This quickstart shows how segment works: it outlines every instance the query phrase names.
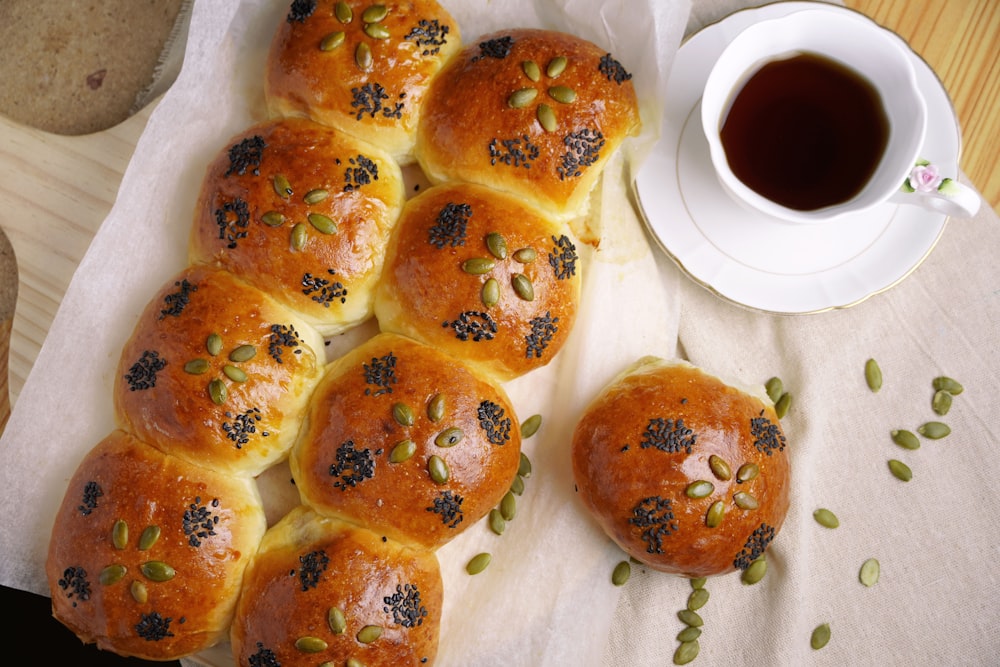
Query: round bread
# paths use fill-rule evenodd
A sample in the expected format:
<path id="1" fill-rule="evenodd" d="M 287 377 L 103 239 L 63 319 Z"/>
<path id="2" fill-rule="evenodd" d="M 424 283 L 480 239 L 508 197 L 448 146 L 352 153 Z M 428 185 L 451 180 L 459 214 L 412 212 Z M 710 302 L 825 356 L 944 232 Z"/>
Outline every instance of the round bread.
<path id="1" fill-rule="evenodd" d="M 360 0 L 312 0 L 293 2 L 285 20 L 274 35 L 267 61 L 265 92 L 269 112 L 275 116 L 305 116 L 358 137 L 389 152 L 401 165 L 412 162 L 417 123 L 430 81 L 461 45 L 458 25 L 442 7 L 434 0 L 405 0 L 374 3 Z"/>
<path id="2" fill-rule="evenodd" d="M 309 322 L 324 336 L 334 335 L 372 316 L 373 289 L 381 270 L 385 248 L 404 201 L 404 187 L 400 169 L 388 154 L 345 134 L 304 119 L 284 119 L 256 125 L 235 136 L 208 166 L 198 201 L 190 246 L 191 261 L 222 267 L 269 294 Z"/>
<path id="3" fill-rule="evenodd" d="M 393 334 L 379 334 L 334 362 L 313 394 L 303 431 L 290 456 L 291 473 L 304 503 L 324 514 L 367 527 L 404 544 L 435 548 L 454 538 L 497 506 L 515 478 L 520 458 L 520 427 L 509 399 L 500 387 L 439 350 Z"/>
<path id="4" fill-rule="evenodd" d="M 404 334 L 440 349 L 505 381 L 548 364 L 564 344 L 576 319 L 581 287 L 575 246 L 564 227 L 507 194 L 473 184 L 446 184 L 427 189 L 407 202 L 387 251 L 386 264 L 376 292 L 375 313 L 381 330 Z"/>
<path id="5" fill-rule="evenodd" d="M 233 654 L 240 667 L 273 665 L 314 667 L 318 665 L 364 665 L 368 667 L 432 664 L 437 652 L 443 588 L 438 562 L 433 551 L 407 548 L 370 531 L 334 519 L 324 518 L 301 506 L 293 510 L 267 532 L 247 572 L 231 634 Z"/>
<path id="6" fill-rule="evenodd" d="M 321 337 L 308 325 L 263 293 L 224 271 L 203 267 L 189 267 L 168 282 L 148 304 L 123 350 L 115 380 L 113 399 L 119 426 L 150 445 L 195 464 L 234 475 L 256 475 L 285 457 L 295 440 L 308 397 L 322 373 L 324 346 Z"/>
<path id="7" fill-rule="evenodd" d="M 610 54 L 582 38 L 551 31 L 522 29 L 499 32 L 484 36 L 477 45 L 468 45 L 436 76 L 423 108 L 417 135 L 416 157 L 431 182 L 454 180 L 478 183 L 515 194 L 520 199 L 566 220 L 585 213 L 589 194 L 608 159 L 627 136 L 638 131 L 640 123 L 637 100 L 629 73 Z"/>
<path id="8" fill-rule="evenodd" d="M 603 529 L 626 553 L 654 569 L 693 578 L 744 570 L 763 553 L 780 529 L 789 507 L 790 471 L 785 439 L 773 406 L 762 389 L 750 391 L 726 383 L 687 363 L 645 357 L 606 387 L 585 411 L 574 432 L 572 443 L 573 471 L 581 500 Z"/>
<path id="9" fill-rule="evenodd" d="M 162 453 L 117 430 L 95 446 L 82 461 L 70 481 L 54 523 L 46 565 L 54 616 L 86 643 L 96 643 L 100 649 L 151 660 L 171 660 L 197 652 L 225 640 L 239 593 L 243 572 L 266 530 L 266 521 L 254 480 L 216 473 Z"/>

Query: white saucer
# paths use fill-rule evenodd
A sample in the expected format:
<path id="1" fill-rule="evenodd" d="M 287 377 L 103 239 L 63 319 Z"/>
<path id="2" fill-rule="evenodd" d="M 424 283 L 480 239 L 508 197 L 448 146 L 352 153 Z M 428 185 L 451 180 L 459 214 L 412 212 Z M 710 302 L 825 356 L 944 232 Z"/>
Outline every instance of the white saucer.
<path id="1" fill-rule="evenodd" d="M 885 204 L 853 217 L 817 225 L 794 225 L 753 212 L 734 202 L 720 187 L 712 168 L 699 119 L 702 88 L 714 62 L 728 41 L 750 24 L 806 8 L 828 7 L 831 12 L 854 10 L 815 2 L 785 2 L 737 12 L 697 33 L 682 44 L 673 63 L 668 83 L 660 139 L 636 176 L 634 188 L 647 225 L 668 255 L 695 281 L 729 301 L 763 311 L 786 314 L 816 312 L 853 305 L 898 283 L 916 268 L 933 248 L 947 223 L 947 216 L 916 207 Z M 960 136 L 951 101 L 937 76 L 920 57 L 912 53 L 914 67 L 928 107 L 928 128 L 933 129 L 922 155 L 947 173 L 957 176 Z"/>

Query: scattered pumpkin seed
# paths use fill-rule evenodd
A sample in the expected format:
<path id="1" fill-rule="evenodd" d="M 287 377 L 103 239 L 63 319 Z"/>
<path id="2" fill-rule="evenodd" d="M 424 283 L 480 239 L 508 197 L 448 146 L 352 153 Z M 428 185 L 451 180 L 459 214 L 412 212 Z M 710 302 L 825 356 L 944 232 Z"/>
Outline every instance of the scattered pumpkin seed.
<path id="1" fill-rule="evenodd" d="M 239 363 L 248 361 L 256 355 L 257 351 L 255 346 L 248 344 L 237 346 L 228 356 L 231 361 Z"/>
<path id="2" fill-rule="evenodd" d="M 140 604 L 145 604 L 148 600 L 148 589 L 142 581 L 134 579 L 130 585 L 130 594 L 135 601 Z"/>
<path id="3" fill-rule="evenodd" d="M 367 23 L 378 23 L 384 20 L 388 13 L 388 8 L 382 4 L 374 4 L 365 9 L 362 15 L 362 20 Z"/>
<path id="4" fill-rule="evenodd" d="M 538 105 L 536 113 L 537 119 L 544 130 L 548 132 L 554 132 L 557 127 L 557 120 L 554 111 L 549 105 L 543 103 Z"/>
<path id="5" fill-rule="evenodd" d="M 631 575 L 631 566 L 627 559 L 618 563 L 613 570 L 611 580 L 614 586 L 623 586 L 629 579 Z"/>
<path id="6" fill-rule="evenodd" d="M 714 454 L 709 457 L 709 465 L 713 473 L 719 480 L 727 481 L 732 478 L 732 473 L 729 465 L 725 460 Z"/>
<path id="7" fill-rule="evenodd" d="M 151 548 L 158 540 L 161 533 L 161 530 L 159 526 L 151 525 L 144 529 L 140 536 L 138 547 L 140 551 L 145 551 Z"/>
<path id="8" fill-rule="evenodd" d="M 335 607 L 331 607 L 328 611 L 327 618 L 327 623 L 329 628 L 333 634 L 338 635 L 343 634 L 346 629 L 346 617 L 343 611 L 339 608 Z"/>
<path id="9" fill-rule="evenodd" d="M 862 584 L 867 587 L 873 586 L 878 580 L 880 576 L 880 564 L 878 560 L 874 558 L 868 558 L 862 565 L 859 572 L 859 579 Z"/>
<path id="10" fill-rule="evenodd" d="M 498 259 L 502 260 L 507 258 L 508 254 L 508 249 L 506 241 L 502 235 L 496 232 L 491 232 L 485 237 L 486 244 L 491 254 Z"/>
<path id="11" fill-rule="evenodd" d="M 223 366 L 223 373 L 231 380 L 239 383 L 246 382 L 248 378 L 247 374 L 241 369 L 235 366 L 227 364 Z"/>
<path id="12" fill-rule="evenodd" d="M 783 387 L 783 382 L 779 377 L 775 376 L 768 379 L 764 386 L 767 394 L 771 401 L 776 404 L 779 399 L 784 392 Z"/>
<path id="13" fill-rule="evenodd" d="M 494 278 L 490 277 L 484 284 L 481 290 L 481 299 L 484 305 L 488 308 L 496 305 L 500 299 L 500 289 L 498 281 Z"/>
<path id="14" fill-rule="evenodd" d="M 339 1 L 335 4 L 334 11 L 335 16 L 339 22 L 346 24 L 351 22 L 353 18 L 353 11 L 347 3 L 343 1 Z"/>
<path id="15" fill-rule="evenodd" d="M 792 398 L 790 393 L 786 392 L 781 395 L 781 396 L 775 405 L 775 413 L 779 420 L 784 418 L 788 414 L 790 407 Z"/>
<path id="16" fill-rule="evenodd" d="M 325 215 L 317 213 L 311 213 L 307 215 L 307 219 L 314 228 L 321 233 L 329 235 L 337 233 L 338 227 L 336 223 L 329 217 Z"/>
<path id="17" fill-rule="evenodd" d="M 203 359 L 197 358 L 189 361 L 184 365 L 184 371 L 189 374 L 196 375 L 201 375 L 209 370 L 209 362 Z"/>
<path id="18" fill-rule="evenodd" d="M 872 392 L 876 393 L 881 389 L 883 381 L 882 373 L 879 365 L 875 359 L 871 358 L 866 361 L 864 372 L 867 385 Z"/>
<path id="19" fill-rule="evenodd" d="M 399 424 L 403 426 L 412 426 L 415 420 L 415 416 L 412 409 L 406 404 L 401 402 L 397 402 L 392 407 L 392 412 L 394 420 Z"/>
<path id="20" fill-rule="evenodd" d="M 934 412 L 940 416 L 945 416 L 950 410 L 953 400 L 952 395 L 946 391 L 942 390 L 938 390 L 933 394 L 931 405 Z"/>
<path id="21" fill-rule="evenodd" d="M 705 577 L 696 578 L 690 579 L 690 582 L 692 589 L 699 589 L 704 587 L 707 582 L 707 578 Z"/>
<path id="22" fill-rule="evenodd" d="M 516 497 L 510 491 L 504 495 L 501 501 L 499 509 L 502 516 L 506 521 L 512 521 L 516 515 Z"/>
<path id="23" fill-rule="evenodd" d="M 706 514 L 706 526 L 710 528 L 714 528 L 721 524 L 723 518 L 725 513 L 725 502 L 720 500 L 712 504 Z"/>
<path id="24" fill-rule="evenodd" d="M 765 556 L 760 556 L 750 564 L 741 576 L 742 583 L 746 585 L 754 585 L 760 582 L 764 577 L 767 570 L 767 562 Z"/>
<path id="25" fill-rule="evenodd" d="M 557 78 L 563 73 L 568 63 L 566 56 L 556 56 L 548 63 L 546 71 L 547 76 L 551 78 Z"/>
<path id="26" fill-rule="evenodd" d="M 576 100 L 576 92 L 571 87 L 559 85 L 550 87 L 547 92 L 550 97 L 560 103 L 565 104 L 569 104 Z"/>
<path id="27" fill-rule="evenodd" d="M 534 295 L 533 286 L 530 280 L 525 275 L 517 273 L 511 277 L 511 283 L 514 291 L 519 298 L 529 302 L 534 300 Z"/>
<path id="28" fill-rule="evenodd" d="M 346 38 L 346 35 L 344 31 L 336 31 L 329 34 L 320 41 L 320 51 L 331 51 L 341 46 L 344 42 Z"/>
<path id="29" fill-rule="evenodd" d="M 428 419 L 434 423 L 438 422 L 444 417 L 446 409 L 446 400 L 444 394 L 439 393 L 434 395 L 428 403 L 427 412 Z"/>
<path id="30" fill-rule="evenodd" d="M 522 62 L 522 70 L 529 80 L 533 82 L 538 82 L 541 77 L 541 71 L 539 66 L 535 61 L 530 60 Z"/>
<path id="31" fill-rule="evenodd" d="M 813 516 L 816 522 L 825 527 L 831 529 L 839 527 L 839 520 L 835 514 L 831 510 L 824 508 L 820 508 L 814 511 Z"/>
<path id="32" fill-rule="evenodd" d="M 898 460 L 892 459 L 888 461 L 888 466 L 893 476 L 902 481 L 907 482 L 912 479 L 912 471 L 906 464 Z"/>
<path id="33" fill-rule="evenodd" d="M 688 626 L 678 633 L 677 638 L 678 642 L 690 642 L 699 638 L 702 632 L 701 628 Z"/>
<path id="34" fill-rule="evenodd" d="M 525 420 L 521 425 L 520 430 L 522 438 L 530 438 L 537 432 L 541 424 L 542 418 L 540 414 L 534 414 Z"/>
<path id="35" fill-rule="evenodd" d="M 112 585 L 120 581 L 125 575 L 127 571 L 126 566 L 119 564 L 112 564 L 102 569 L 99 575 L 99 582 L 103 585 Z"/>
<path id="36" fill-rule="evenodd" d="M 831 635 L 830 627 L 828 623 L 823 623 L 815 628 L 811 633 L 810 642 L 811 647 L 815 650 L 819 650 L 826 646 L 830 639 Z"/>
<path id="37" fill-rule="evenodd" d="M 499 510 L 494 508 L 490 510 L 488 517 L 488 524 L 492 532 L 498 535 L 502 535 L 506 526 L 506 522 Z"/>
<path id="38" fill-rule="evenodd" d="M 455 446 L 463 439 L 464 433 L 459 427 L 451 427 L 441 432 L 435 439 L 435 445 L 444 448 Z"/>
<path id="39" fill-rule="evenodd" d="M 759 504 L 756 498 L 749 493 L 740 491 L 734 494 L 733 499 L 734 503 L 741 509 L 746 510 L 754 510 L 758 508 Z"/>
<path id="40" fill-rule="evenodd" d="M 537 257 L 537 253 L 533 248 L 525 247 L 514 252 L 513 257 L 518 263 L 526 264 L 534 262 Z"/>
<path id="41" fill-rule="evenodd" d="M 168 581 L 174 578 L 175 574 L 174 568 L 162 561 L 147 561 L 139 567 L 144 576 L 153 581 L 160 582 Z"/>
<path id="42" fill-rule="evenodd" d="M 475 575 L 480 573 L 486 569 L 490 563 L 492 558 L 491 554 L 487 552 L 483 552 L 476 555 L 467 563 L 466 568 L 467 573 L 471 575 Z"/>
<path id="43" fill-rule="evenodd" d="M 409 439 L 406 439 L 396 444 L 390 452 L 389 459 L 391 463 L 401 463 L 411 458 L 414 454 L 416 450 L 416 445 L 414 441 Z"/>
<path id="44" fill-rule="evenodd" d="M 276 174 L 273 178 L 273 188 L 278 196 L 284 199 L 288 199 L 294 192 L 287 178 L 282 174 Z"/>
<path id="45" fill-rule="evenodd" d="M 696 612 L 686 608 L 677 612 L 677 615 L 680 620 L 687 625 L 693 627 L 702 627 L 704 622 L 701 616 Z"/>
<path id="46" fill-rule="evenodd" d="M 696 611 L 704 606 L 707 602 L 710 596 L 709 591 L 703 587 L 692 591 L 687 602 L 687 610 Z"/>
<path id="47" fill-rule="evenodd" d="M 285 221 L 285 216 L 277 211 L 268 211 L 262 215 L 261 219 L 267 226 L 276 227 L 282 225 Z"/>
<path id="48" fill-rule="evenodd" d="M 673 656 L 673 664 L 678 665 L 685 665 L 691 663 L 697 656 L 700 650 L 700 646 L 697 640 L 680 642 Z"/>
<path id="49" fill-rule="evenodd" d="M 746 463 L 738 469 L 736 478 L 738 483 L 754 480 L 759 474 L 759 466 L 754 463 Z"/>
<path id="50" fill-rule="evenodd" d="M 224 383 L 220 379 L 216 378 L 209 382 L 208 388 L 208 392 L 211 399 L 216 405 L 221 405 L 225 403 L 228 397 L 228 391 Z"/>
<path id="51" fill-rule="evenodd" d="M 305 653 L 317 653 L 326 650 L 328 646 L 326 642 L 319 638 L 311 636 L 305 636 L 297 639 L 294 644 L 296 649 Z"/>
<path id="52" fill-rule="evenodd" d="M 917 428 L 918 433 L 929 439 L 938 439 L 943 438 L 950 434 L 951 430 L 947 424 L 937 421 L 929 421 Z"/>
<path id="53" fill-rule="evenodd" d="M 436 455 L 432 455 L 429 459 L 427 465 L 428 471 L 432 480 L 439 485 L 447 483 L 449 476 L 449 470 L 445 461 Z"/>
<path id="54" fill-rule="evenodd" d="M 374 625 L 366 625 L 357 633 L 356 637 L 359 642 L 366 644 L 372 643 L 381 637 L 383 630 L 382 626 Z"/>
<path id="55" fill-rule="evenodd" d="M 365 34 L 374 39 L 381 40 L 387 39 L 391 36 L 389 30 L 384 26 L 378 23 L 367 23 L 363 29 Z"/>
<path id="56" fill-rule="evenodd" d="M 124 550 L 127 546 L 129 532 L 127 522 L 121 519 L 117 519 L 113 526 L 112 535 L 112 539 L 114 547 L 119 550 Z"/>
<path id="57" fill-rule="evenodd" d="M 216 333 L 212 333 L 207 337 L 206 344 L 206 348 L 211 356 L 216 356 L 221 352 L 223 345 L 222 337 Z"/>
<path id="58" fill-rule="evenodd" d="M 290 245 L 295 250 L 300 250 L 304 248 L 307 241 L 308 230 L 304 223 L 297 223 L 292 228 L 290 235 Z"/>
<path id="59" fill-rule="evenodd" d="M 367 43 L 363 42 L 356 47 L 355 56 L 355 61 L 357 66 L 364 71 L 367 71 L 371 69 L 373 65 L 373 55 L 370 47 Z"/>
<path id="60" fill-rule="evenodd" d="M 521 451 L 518 470 L 518 475 L 526 479 L 531 477 L 532 471 L 532 465 L 528 456 Z"/>
<path id="61" fill-rule="evenodd" d="M 349 657 L 346 663 L 346 667 L 367 667 L 361 660 L 353 657 Z M 329 661 L 321 664 L 320 667 L 335 667 L 332 662 Z"/>
<path id="62" fill-rule="evenodd" d="M 517 109 L 524 108 L 531 104 L 537 97 L 537 89 L 533 88 L 524 88 L 513 91 L 508 98 L 507 104 L 510 108 Z"/>
<path id="63" fill-rule="evenodd" d="M 518 496 L 522 495 L 525 489 L 524 481 L 522 477 L 518 475 L 515 475 L 510 487 L 511 492 Z"/>
<path id="64" fill-rule="evenodd" d="M 936 391 L 943 390 L 954 396 L 961 394 L 964 390 L 963 385 L 957 381 L 947 376 L 938 376 L 932 380 L 932 386 Z"/>
<path id="65" fill-rule="evenodd" d="M 465 260 L 462 265 L 462 270 L 473 275 L 480 275 L 485 274 L 492 270 L 495 266 L 495 260 L 488 258 L 478 257 Z"/>
<path id="66" fill-rule="evenodd" d="M 714 485 L 710 482 L 706 480 L 698 480 L 691 483 L 685 488 L 685 495 L 690 498 L 695 499 L 707 497 L 709 495 L 714 491 Z"/>
<path id="67" fill-rule="evenodd" d="M 321 188 L 317 188 L 307 192 L 304 196 L 303 199 L 306 204 L 313 205 L 323 201 L 328 198 L 329 194 L 328 190 Z"/>
<path id="68" fill-rule="evenodd" d="M 902 429 L 892 430 L 890 434 L 894 443 L 906 449 L 915 450 L 920 448 L 920 442 L 916 435 L 910 431 Z"/>

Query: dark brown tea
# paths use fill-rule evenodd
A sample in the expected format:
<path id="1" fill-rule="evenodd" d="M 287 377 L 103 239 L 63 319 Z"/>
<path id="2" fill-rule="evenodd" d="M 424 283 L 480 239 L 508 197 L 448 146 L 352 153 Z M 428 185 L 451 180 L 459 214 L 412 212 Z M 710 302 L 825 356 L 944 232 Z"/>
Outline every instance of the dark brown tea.
<path id="1" fill-rule="evenodd" d="M 748 187 L 770 200 L 791 209 L 809 211 L 846 202 L 859 193 L 875 171 L 887 144 L 889 124 L 878 94 L 870 82 L 851 69 L 817 54 L 803 53 L 767 63 L 751 76 L 735 97 L 721 130 L 721 139 L 731 170 Z"/>

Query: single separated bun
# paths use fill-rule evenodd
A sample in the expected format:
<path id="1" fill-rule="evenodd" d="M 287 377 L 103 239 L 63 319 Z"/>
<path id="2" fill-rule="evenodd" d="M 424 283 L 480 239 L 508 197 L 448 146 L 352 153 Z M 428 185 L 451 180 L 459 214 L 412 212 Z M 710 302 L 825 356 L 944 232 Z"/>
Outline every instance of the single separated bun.
<path id="1" fill-rule="evenodd" d="M 565 221 L 585 213 L 588 196 L 610 156 L 628 135 L 637 132 L 640 124 L 638 105 L 630 74 L 608 52 L 581 38 L 553 31 L 522 29 L 493 33 L 464 48 L 434 80 L 423 108 L 417 137 L 416 156 L 424 172 L 433 183 L 453 180 L 477 183 L 505 191 Z"/>
<path id="2" fill-rule="evenodd" d="M 762 388 L 751 392 L 728 384 L 690 364 L 645 357 L 607 386 L 584 412 L 574 432 L 572 444 L 573 471 L 581 500 L 609 537 L 627 553 L 651 568 L 692 578 L 722 574 L 747 567 L 764 552 L 781 527 L 789 507 L 790 469 L 785 439 L 773 407 Z"/>
<path id="3" fill-rule="evenodd" d="M 195 653 L 226 639 L 240 589 L 243 572 L 266 530 L 266 521 L 254 480 L 216 473 L 164 454 L 117 430 L 95 446 L 78 467 L 70 481 L 54 524 L 46 566 L 54 616 L 86 643 L 96 643 L 98 648 L 150 660 L 171 660 Z"/>

